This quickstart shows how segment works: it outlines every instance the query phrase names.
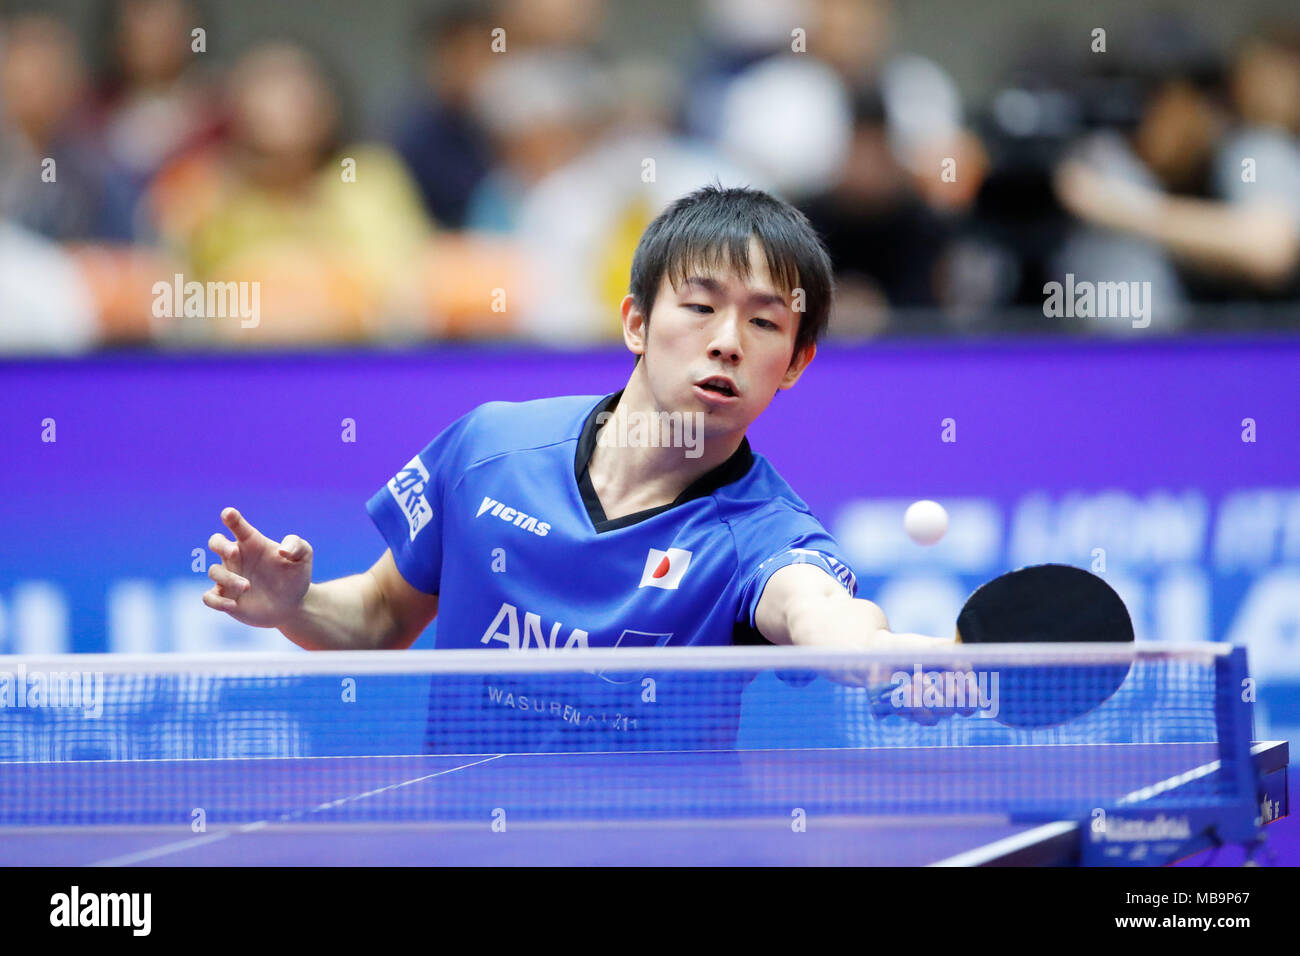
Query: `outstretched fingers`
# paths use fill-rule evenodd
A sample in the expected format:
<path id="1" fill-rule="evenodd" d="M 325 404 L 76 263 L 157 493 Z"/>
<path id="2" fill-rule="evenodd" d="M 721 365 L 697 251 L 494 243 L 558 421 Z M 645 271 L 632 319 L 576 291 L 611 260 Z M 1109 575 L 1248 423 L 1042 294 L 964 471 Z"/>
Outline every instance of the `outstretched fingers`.
<path id="1" fill-rule="evenodd" d="M 213 533 L 207 543 L 208 548 L 218 555 L 225 564 L 229 566 L 236 562 L 239 556 L 239 550 L 237 544 L 219 533 Z"/>
<path id="2" fill-rule="evenodd" d="M 222 511 L 221 518 L 226 527 L 234 534 L 236 541 L 241 543 L 255 539 L 260 534 L 242 515 L 238 510 L 232 507 L 228 507 Z"/>
<path id="3" fill-rule="evenodd" d="M 208 571 L 208 576 L 217 585 L 217 589 L 222 595 L 236 597 L 249 589 L 251 583 L 245 578 L 222 565 L 210 565 Z"/>
<path id="4" fill-rule="evenodd" d="M 312 557 L 312 549 L 309 543 L 295 534 L 289 534 L 284 538 L 279 547 L 279 555 L 291 561 L 300 562 Z"/>
<path id="5" fill-rule="evenodd" d="M 205 605 L 216 610 L 229 613 L 234 611 L 237 607 L 237 601 L 229 597 L 222 595 L 218 587 L 213 587 L 207 591 L 202 595 L 202 599 Z"/>

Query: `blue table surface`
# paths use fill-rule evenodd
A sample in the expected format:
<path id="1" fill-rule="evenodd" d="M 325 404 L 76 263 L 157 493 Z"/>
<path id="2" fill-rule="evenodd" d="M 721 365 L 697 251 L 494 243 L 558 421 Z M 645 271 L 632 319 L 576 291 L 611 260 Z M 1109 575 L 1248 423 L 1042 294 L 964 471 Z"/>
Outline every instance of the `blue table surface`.
<path id="1" fill-rule="evenodd" d="M 1016 785 L 1015 814 L 1053 806 L 1077 792 L 1103 802 L 1207 764 L 1216 757 L 1213 744 L 1113 744 L 1070 746 L 589 754 L 279 758 L 194 761 L 81 761 L 0 764 L 0 856 L 5 865 L 551 865 L 578 864 L 670 865 L 924 865 L 1004 841 L 1037 844 L 1063 827 L 1041 813 L 1032 823 L 1007 814 L 1008 780 Z M 1065 862 L 1059 846 L 1035 862 Z M 196 830 L 194 808 L 203 810 L 203 830 Z M 1285 767 L 1285 745 L 1270 752 Z M 1096 792 L 1100 768 L 1105 792 Z"/>

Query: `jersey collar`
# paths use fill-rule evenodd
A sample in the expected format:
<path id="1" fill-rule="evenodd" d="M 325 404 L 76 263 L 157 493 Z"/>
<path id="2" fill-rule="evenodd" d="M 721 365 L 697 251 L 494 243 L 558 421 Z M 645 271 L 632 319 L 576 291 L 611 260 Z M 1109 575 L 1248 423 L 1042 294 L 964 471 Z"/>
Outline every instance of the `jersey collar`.
<path id="1" fill-rule="evenodd" d="M 632 525 L 695 499 L 707 496 L 744 476 L 752 466 L 754 457 L 747 438 L 743 438 L 738 448 L 728 459 L 697 479 L 669 504 L 608 520 L 589 476 L 589 464 L 596 445 L 599 431 L 598 417 L 615 409 L 624 391 L 620 390 L 603 399 L 587 416 L 578 440 L 575 457 L 575 476 L 583 502 L 593 526 L 598 533 Z"/>

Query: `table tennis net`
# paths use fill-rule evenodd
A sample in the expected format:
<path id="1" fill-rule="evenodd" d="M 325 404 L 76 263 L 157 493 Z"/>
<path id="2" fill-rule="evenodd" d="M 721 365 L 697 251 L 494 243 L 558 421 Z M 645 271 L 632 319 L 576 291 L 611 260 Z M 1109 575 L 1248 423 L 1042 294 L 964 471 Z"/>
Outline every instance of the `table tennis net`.
<path id="1" fill-rule="evenodd" d="M 307 822 L 538 820 L 781 816 L 796 814 L 1006 814 L 1022 819 L 1054 819 L 1133 797 L 1168 808 L 1252 799 L 1249 704 L 1243 699 L 1244 651 L 1196 644 L 1182 649 L 982 647 L 917 655 L 830 653 L 791 648 L 604 650 L 541 656 L 487 651 L 134 658 L 109 656 L 0 659 L 0 825 Z"/>

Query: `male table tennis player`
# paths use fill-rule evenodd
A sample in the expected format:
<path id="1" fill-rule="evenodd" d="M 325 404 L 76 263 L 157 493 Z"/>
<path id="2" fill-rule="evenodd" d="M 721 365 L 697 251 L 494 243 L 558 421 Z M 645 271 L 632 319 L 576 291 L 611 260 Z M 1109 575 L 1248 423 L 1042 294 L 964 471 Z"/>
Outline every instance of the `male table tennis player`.
<path id="1" fill-rule="evenodd" d="M 637 359 L 625 387 L 615 393 L 483 404 L 447 427 L 368 501 L 368 510 L 389 547 L 368 572 L 321 583 L 311 583 L 312 548 L 297 534 L 270 541 L 231 507 L 221 514 L 235 541 L 215 533 L 208 544 L 221 558 L 203 602 L 249 625 L 278 627 L 292 642 L 309 649 L 406 648 L 437 617 L 436 647 L 562 651 L 573 648 L 760 643 L 853 647 L 932 645 L 942 639 L 891 634 L 882 608 L 856 596 L 856 581 L 835 540 L 766 459 L 752 452 L 745 432 L 781 390 L 792 388 L 809 368 L 829 319 L 833 290 L 829 257 L 804 215 L 783 201 L 753 189 L 705 187 L 675 202 L 646 228 L 634 257 L 629 291 L 621 306 L 624 342 Z M 614 723 L 625 730 L 642 686 L 613 678 L 579 701 L 558 698 L 544 686 L 502 681 L 485 690 L 485 705 L 524 711 L 561 729 Z M 703 426 L 695 447 L 667 447 L 643 438 L 660 413 L 674 413 Z M 834 427 L 827 419 L 806 427 Z"/>

